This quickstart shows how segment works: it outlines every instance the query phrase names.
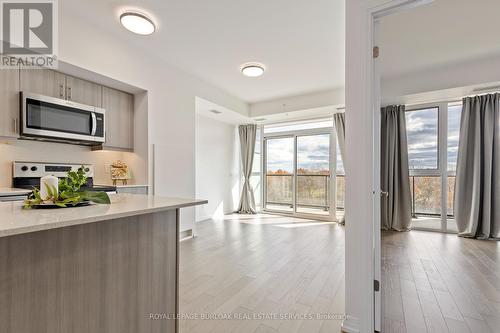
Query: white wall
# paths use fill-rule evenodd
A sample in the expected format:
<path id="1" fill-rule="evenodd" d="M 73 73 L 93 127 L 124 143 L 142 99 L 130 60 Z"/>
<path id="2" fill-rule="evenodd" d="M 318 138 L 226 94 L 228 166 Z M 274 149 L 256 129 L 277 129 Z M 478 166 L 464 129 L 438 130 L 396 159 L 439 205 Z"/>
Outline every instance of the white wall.
<path id="1" fill-rule="evenodd" d="M 196 197 L 202 199 L 208 199 L 208 205 L 200 206 L 196 207 L 196 221 L 202 221 L 209 218 L 217 218 L 223 215 L 234 211 L 237 207 L 240 194 L 240 175 L 239 142 L 236 125 L 226 123 L 212 119 L 203 115 L 197 114 L 196 117 Z"/>
<path id="2" fill-rule="evenodd" d="M 221 105 L 244 114 L 248 113 L 247 104 L 198 78 L 170 66 L 158 58 L 150 56 L 148 50 L 134 47 L 129 43 L 124 42 L 119 35 L 111 35 L 90 22 L 71 9 L 71 4 L 60 0 L 59 5 L 60 20 L 59 29 L 59 58 L 64 61 L 127 83 L 148 91 L 148 113 L 149 133 L 142 133 L 149 136 L 148 142 L 162 147 L 157 152 L 163 155 L 163 163 L 155 168 L 155 175 L 162 174 L 154 182 L 155 193 L 164 196 L 195 197 L 195 97 L 200 96 Z M 181 230 L 194 228 L 194 209 L 182 209 Z"/>
<path id="3" fill-rule="evenodd" d="M 445 66 L 424 70 L 395 77 L 388 77 L 382 78 L 382 104 L 405 103 L 405 96 L 413 95 L 477 85 L 492 82 L 496 82 L 500 81 L 500 58 L 498 57 L 476 59 L 461 63 L 451 63 Z M 430 98 L 437 98 L 435 95 Z M 449 96 L 444 97 L 449 99 Z"/>

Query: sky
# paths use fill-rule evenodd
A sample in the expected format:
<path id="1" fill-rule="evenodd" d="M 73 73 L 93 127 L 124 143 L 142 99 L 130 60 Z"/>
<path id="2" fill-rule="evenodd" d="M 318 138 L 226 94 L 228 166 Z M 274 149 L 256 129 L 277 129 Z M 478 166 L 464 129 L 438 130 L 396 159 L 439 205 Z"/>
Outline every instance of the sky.
<path id="1" fill-rule="evenodd" d="M 330 142 L 329 134 L 321 134 L 323 135 L 305 136 L 299 136 L 297 139 L 297 168 L 308 169 L 314 171 L 325 170 L 329 170 L 329 150 Z M 276 139 L 267 139 L 267 146 L 268 153 L 267 164 L 267 171 L 273 171 L 282 170 L 293 173 L 293 162 L 294 138 L 278 138 Z"/>
<path id="2" fill-rule="evenodd" d="M 408 141 L 408 145 L 409 165 L 410 169 L 437 169 L 438 165 L 438 108 L 432 108 L 406 112 L 406 126 Z M 449 107 L 448 112 L 448 145 L 447 149 L 448 155 L 448 171 L 455 170 L 456 161 L 458 149 L 459 129 L 461 110 L 461 105 Z"/>

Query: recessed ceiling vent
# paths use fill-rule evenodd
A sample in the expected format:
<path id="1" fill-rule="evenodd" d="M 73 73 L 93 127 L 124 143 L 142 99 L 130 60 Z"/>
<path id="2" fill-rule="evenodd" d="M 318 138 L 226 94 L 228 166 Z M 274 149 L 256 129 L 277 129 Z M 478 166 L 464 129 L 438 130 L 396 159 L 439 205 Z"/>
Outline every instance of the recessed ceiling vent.
<path id="1" fill-rule="evenodd" d="M 210 109 L 212 110 L 209 110 L 209 112 L 214 113 L 212 114 L 218 115 L 222 113 L 223 112 L 214 109 Z"/>
<path id="2" fill-rule="evenodd" d="M 255 121 L 260 122 L 267 120 L 264 118 L 256 118 Z"/>

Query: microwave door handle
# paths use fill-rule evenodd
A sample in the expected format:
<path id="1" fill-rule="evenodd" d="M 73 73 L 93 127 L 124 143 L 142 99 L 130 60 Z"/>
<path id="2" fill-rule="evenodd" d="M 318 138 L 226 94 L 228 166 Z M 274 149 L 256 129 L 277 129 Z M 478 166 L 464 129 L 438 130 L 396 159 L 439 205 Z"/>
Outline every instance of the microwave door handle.
<path id="1" fill-rule="evenodd" d="M 97 121 L 96 117 L 95 112 L 91 112 L 92 120 L 92 125 L 91 136 L 95 136 L 97 127 Z"/>

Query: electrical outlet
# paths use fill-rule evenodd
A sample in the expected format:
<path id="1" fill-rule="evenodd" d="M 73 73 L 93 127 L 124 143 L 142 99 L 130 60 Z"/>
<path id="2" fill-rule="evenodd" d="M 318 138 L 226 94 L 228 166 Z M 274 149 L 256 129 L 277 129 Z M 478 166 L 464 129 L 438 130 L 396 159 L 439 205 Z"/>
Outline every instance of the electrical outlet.
<path id="1" fill-rule="evenodd" d="M 104 166 L 104 171 L 106 174 L 110 174 L 110 171 L 111 165 L 107 163 L 105 163 Z"/>

